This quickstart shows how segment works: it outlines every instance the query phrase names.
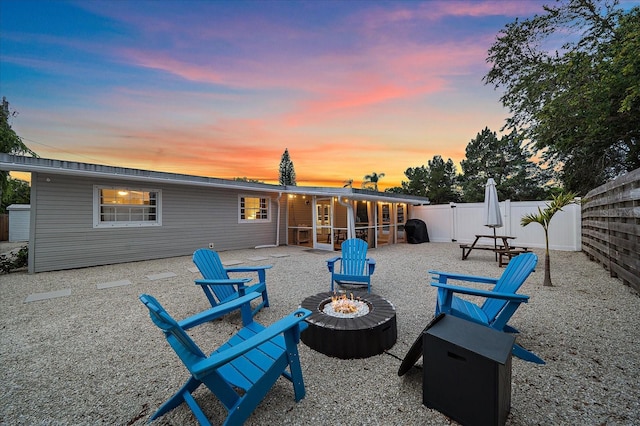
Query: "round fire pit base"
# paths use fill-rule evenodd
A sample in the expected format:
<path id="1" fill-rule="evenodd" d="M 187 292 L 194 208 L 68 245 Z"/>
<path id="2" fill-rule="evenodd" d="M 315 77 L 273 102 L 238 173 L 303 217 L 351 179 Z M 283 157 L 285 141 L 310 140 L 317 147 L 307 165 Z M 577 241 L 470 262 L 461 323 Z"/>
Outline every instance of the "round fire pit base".
<path id="1" fill-rule="evenodd" d="M 301 339 L 306 345 L 315 350 L 326 355 L 343 359 L 364 358 L 380 354 L 394 345 L 397 339 L 397 328 L 395 307 L 387 300 L 379 296 L 365 292 L 353 291 L 353 296 L 369 304 L 369 313 L 355 318 L 340 318 L 329 315 L 323 312 L 324 305 L 330 302 L 335 293 L 329 292 L 321 293 L 307 298 L 301 303 L 301 307 L 308 309 L 313 313 L 306 319 L 309 326 L 301 335 Z"/>

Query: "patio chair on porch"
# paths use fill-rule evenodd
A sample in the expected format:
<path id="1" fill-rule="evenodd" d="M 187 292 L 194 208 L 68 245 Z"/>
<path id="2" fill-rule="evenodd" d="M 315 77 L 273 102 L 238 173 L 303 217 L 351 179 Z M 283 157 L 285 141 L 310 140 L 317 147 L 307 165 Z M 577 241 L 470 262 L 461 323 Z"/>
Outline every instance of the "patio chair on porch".
<path id="1" fill-rule="evenodd" d="M 435 316 L 441 313 L 448 314 L 484 325 L 495 330 L 512 333 L 518 333 L 517 329 L 507 324 L 521 303 L 527 303 L 530 296 L 515 294 L 528 277 L 534 270 L 537 263 L 537 256 L 531 252 L 521 254 L 510 261 L 500 278 L 493 278 L 478 276 L 474 276 L 429 270 L 429 273 L 433 274 L 431 285 L 438 288 Z M 512 354 L 522 359 L 536 363 L 544 364 L 543 360 L 515 343 Z M 459 286 L 448 283 L 449 280 L 494 284 L 493 290 L 484 290 L 475 288 Z M 480 306 L 462 298 L 455 296 L 456 293 L 485 298 L 484 303 Z"/>
<path id="2" fill-rule="evenodd" d="M 207 298 L 213 307 L 226 303 L 251 292 L 257 292 L 262 294 L 262 301 L 253 311 L 254 316 L 261 308 L 269 306 L 269 302 L 266 285 L 266 270 L 272 268 L 272 265 L 251 266 L 243 267 L 224 267 L 217 252 L 210 249 L 203 248 L 195 251 L 193 255 L 193 261 L 202 275 L 203 279 L 198 279 L 194 282 L 202 288 Z M 254 280 L 248 277 L 238 278 L 230 278 L 228 274 L 232 272 L 235 273 L 251 273 L 256 272 L 258 275 L 258 282 L 252 285 L 246 285 Z"/>
<path id="3" fill-rule="evenodd" d="M 352 238 L 344 241 L 341 245 L 341 255 L 327 260 L 327 266 L 331 275 L 331 291 L 334 291 L 334 283 L 341 285 L 349 285 L 366 287 L 368 292 L 371 293 L 371 276 L 374 272 L 376 264 L 375 260 L 367 257 L 368 244 L 363 240 L 356 238 Z M 339 267 L 335 264 L 338 263 Z"/>
<path id="4" fill-rule="evenodd" d="M 209 420 L 192 394 L 203 384 L 218 398 L 228 413 L 224 425 L 239 425 L 244 423 L 264 398 L 280 376 L 292 382 L 296 403 L 306 395 L 298 352 L 298 346 L 301 329 L 306 328 L 305 318 L 312 314 L 308 310 L 300 308 L 266 328 L 255 322 L 250 312 L 250 300 L 259 297 L 259 293 L 252 293 L 180 321 L 174 320 L 154 297 L 144 294 L 139 298 L 148 309 L 151 319 L 164 333 L 167 340 L 191 375 L 183 386 L 152 415 L 150 422 L 186 402 L 200 424 L 209 425 Z M 185 330 L 213 320 L 233 310 L 242 309 L 243 327 L 224 344 L 207 357 Z"/>

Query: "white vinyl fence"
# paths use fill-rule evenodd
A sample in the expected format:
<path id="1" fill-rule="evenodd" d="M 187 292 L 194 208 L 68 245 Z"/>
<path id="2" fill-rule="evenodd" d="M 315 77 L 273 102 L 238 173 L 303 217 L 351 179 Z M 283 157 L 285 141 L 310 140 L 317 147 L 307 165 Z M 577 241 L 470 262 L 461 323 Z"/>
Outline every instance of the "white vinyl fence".
<path id="1" fill-rule="evenodd" d="M 485 218 L 483 203 L 452 203 L 443 205 L 413 206 L 412 218 L 421 219 L 426 223 L 430 242 L 447 242 L 472 243 L 477 235 L 493 234 L 493 229 L 483 225 Z M 504 226 L 496 229 L 496 234 L 517 237 L 512 245 L 533 248 L 545 248 L 544 230 L 540 224 L 532 223 L 523 228 L 520 224 L 520 220 L 525 214 L 538 212 L 538 207 L 543 210 L 549 202 L 539 201 L 511 202 L 507 200 L 500 203 Z M 570 204 L 554 215 L 549 227 L 549 242 L 551 250 L 574 251 L 581 251 L 581 209 L 579 201 L 575 204 Z"/>

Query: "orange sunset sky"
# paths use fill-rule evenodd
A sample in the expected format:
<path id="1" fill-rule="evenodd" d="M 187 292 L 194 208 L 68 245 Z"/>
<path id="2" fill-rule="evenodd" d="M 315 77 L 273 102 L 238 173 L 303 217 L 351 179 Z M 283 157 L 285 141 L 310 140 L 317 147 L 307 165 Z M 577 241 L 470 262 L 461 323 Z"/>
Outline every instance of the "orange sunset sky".
<path id="1" fill-rule="evenodd" d="M 384 173 L 379 189 L 401 185 L 406 168 L 426 165 L 436 154 L 459 164 L 468 143 L 486 126 L 498 132 L 508 114 L 499 103 L 500 92 L 481 82 L 489 67 L 486 53 L 504 24 L 542 12 L 542 1 L 238 1 L 134 1 L 126 2 L 1 0 L 0 93 L 19 114 L 10 121 L 14 129 L 40 157 L 224 178 L 246 177 L 277 184 L 280 158 L 287 147 L 295 166 L 298 185 L 341 186 L 350 178 L 358 188 L 366 174 Z"/>

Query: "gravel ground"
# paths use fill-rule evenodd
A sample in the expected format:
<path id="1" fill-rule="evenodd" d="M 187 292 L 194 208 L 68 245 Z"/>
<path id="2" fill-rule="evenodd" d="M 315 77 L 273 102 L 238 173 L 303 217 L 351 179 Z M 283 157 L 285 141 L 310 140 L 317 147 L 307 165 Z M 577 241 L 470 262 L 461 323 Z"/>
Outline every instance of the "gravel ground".
<path id="1" fill-rule="evenodd" d="M 189 256 L 159 260 L 35 274 L 20 272 L 0 276 L 0 303 L 2 394 L 0 398 L 0 424 L 82 425 L 86 424 L 141 425 L 189 376 L 137 298 L 142 292 L 154 295 L 178 320 L 208 308 L 208 301 L 192 281 L 198 276 Z M 537 251 L 540 266 L 519 291 L 531 296 L 530 302 L 521 306 L 510 323 L 522 331 L 517 341 L 547 361 L 545 366 L 512 359 L 512 408 L 507 425 L 640 425 L 640 296 L 580 252 L 551 252 L 553 288 L 543 287 L 542 251 Z M 281 378 L 246 423 L 252 425 L 279 424 L 296 425 L 397 425 L 452 424 L 449 418 L 422 405 L 422 359 L 402 378 L 396 372 L 408 349 L 434 315 L 435 291 L 429 284 L 428 269 L 498 277 L 502 272 L 490 252 L 473 252 L 468 260 L 460 261 L 460 249 L 453 243 L 386 246 L 369 252 L 378 262 L 372 281 L 373 291 L 392 302 L 397 309 L 398 339 L 394 347 L 381 355 L 359 360 L 341 360 L 316 353 L 301 342 L 300 353 L 307 394 L 303 400 L 295 404 L 291 384 Z M 329 290 L 329 274 L 324 263 L 330 253 L 316 254 L 294 246 L 221 252 L 222 261 L 242 261 L 244 265 L 269 263 L 275 266 L 266 273 L 271 307 L 262 310 L 255 318 L 267 325 L 297 308 L 306 296 Z M 239 315 L 234 314 L 196 328 L 192 335 L 206 352 L 224 342 L 240 325 Z M 223 422 L 224 410 L 203 387 L 195 393 L 214 425 Z M 154 423 L 188 425 L 196 422 L 184 404 Z M 71 296 L 24 303 L 28 295 L 71 288 Z M 98 290 L 97 284 L 129 279 L 132 284 Z M 152 281 L 147 276 L 171 271 L 176 276 Z"/>

